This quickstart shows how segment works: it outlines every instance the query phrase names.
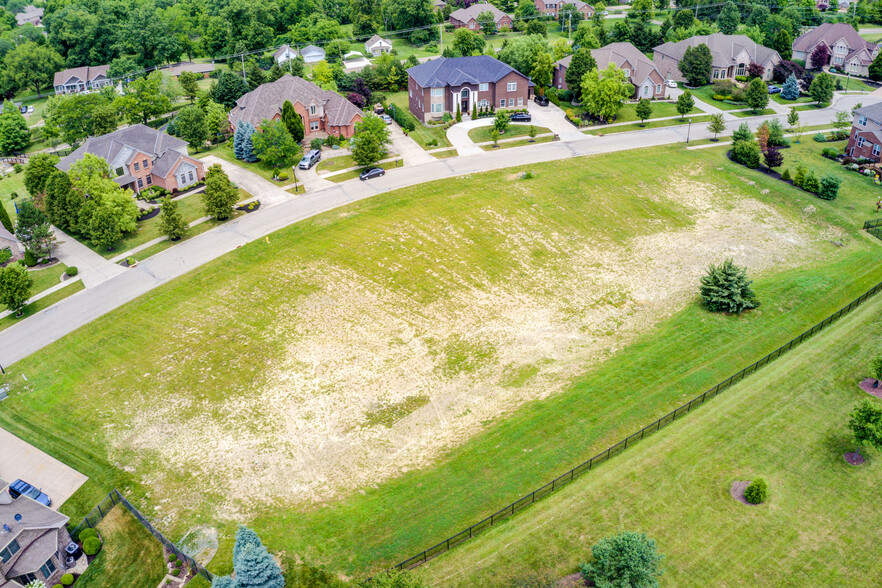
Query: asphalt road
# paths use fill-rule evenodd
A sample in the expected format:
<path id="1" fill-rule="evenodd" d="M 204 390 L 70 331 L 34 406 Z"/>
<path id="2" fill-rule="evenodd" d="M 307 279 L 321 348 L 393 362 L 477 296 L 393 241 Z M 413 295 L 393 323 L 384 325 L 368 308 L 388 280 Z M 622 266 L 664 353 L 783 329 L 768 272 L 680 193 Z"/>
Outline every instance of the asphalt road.
<path id="1" fill-rule="evenodd" d="M 19 323 L 0 332 L 0 364 L 7 366 L 39 350 L 67 334 L 97 318 L 182 275 L 245 244 L 286 226 L 346 204 L 404 187 L 467 174 L 505 168 L 529 169 L 530 165 L 546 161 L 684 142 L 688 131 L 692 139 L 711 138 L 706 123 L 692 125 L 691 131 L 685 125 L 596 137 L 587 135 L 583 138 L 486 152 L 478 156 L 448 158 L 388 171 L 385 176 L 365 182 L 355 180 L 290 198 L 241 217 L 159 253 L 96 286 L 79 292 Z M 850 110 L 853 104 L 879 102 L 878 98 L 865 95 L 852 95 L 839 98 L 830 109 L 800 111 L 801 122 L 807 126 L 829 123 L 836 110 Z M 755 129 L 765 120 L 782 117 L 767 116 L 742 119 Z"/>

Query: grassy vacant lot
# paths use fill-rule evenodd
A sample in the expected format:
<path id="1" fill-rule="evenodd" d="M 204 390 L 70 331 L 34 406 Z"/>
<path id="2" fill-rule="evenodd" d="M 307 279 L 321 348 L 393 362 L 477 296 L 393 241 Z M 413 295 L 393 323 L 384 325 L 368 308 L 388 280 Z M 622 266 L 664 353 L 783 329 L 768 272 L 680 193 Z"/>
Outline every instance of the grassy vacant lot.
<path id="1" fill-rule="evenodd" d="M 288 566 L 296 558 L 359 575 L 410 556 L 481 518 L 683 402 L 802 331 L 882 279 L 882 255 L 878 242 L 854 230 L 865 218 L 865 190 L 828 203 L 727 161 L 721 149 L 690 151 L 674 146 L 529 166 L 537 178 L 518 181 L 515 168 L 416 186 L 326 213 L 249 244 L 89 324 L 8 370 L 12 392 L 0 413 L 0 425 L 90 476 L 89 480 L 61 510 L 79 518 L 113 486 L 144 504 L 172 539 L 199 523 L 220 527 L 221 548 L 210 570 L 228 572 L 235 522 L 248 521 Z M 704 266 L 735 252 L 749 267 L 763 306 L 740 317 L 710 315 L 696 303 L 695 286 Z"/>
<path id="2" fill-rule="evenodd" d="M 860 547 L 882 542 L 882 503 L 877 496 L 882 479 L 882 453 L 867 451 L 868 460 L 862 467 L 850 467 L 841 456 L 854 449 L 847 426 L 849 410 L 867 396 L 856 383 L 868 375 L 870 362 L 882 344 L 882 297 L 877 296 L 869 304 L 703 407 L 571 484 L 566 489 L 476 539 L 435 560 L 417 572 L 436 586 L 509 586 L 510 579 L 536 569 L 550 570 L 560 576 L 576 572 L 578 564 L 590 558 L 590 546 L 601 538 L 625 530 L 643 531 L 656 540 L 665 555 L 663 585 L 742 586 L 870 586 L 882 583 L 877 551 Z M 770 499 L 762 506 L 745 506 L 729 496 L 731 482 L 762 477 L 770 484 Z"/>
<path id="3" fill-rule="evenodd" d="M 102 550 L 86 571 L 76 582 L 77 588 L 114 588 L 122 586 L 155 587 L 167 573 L 162 544 L 155 538 L 122 506 L 118 505 L 112 509 L 96 527 L 104 543 Z"/>
<path id="4" fill-rule="evenodd" d="M 509 139 L 519 137 L 525 137 L 529 134 L 530 124 L 522 123 L 516 123 L 509 126 L 505 133 L 499 136 L 500 139 Z M 473 128 L 468 133 L 469 138 L 476 143 L 480 143 L 488 141 L 492 141 L 491 135 L 493 128 L 492 126 Z M 538 126 L 534 126 L 537 135 L 551 132 L 549 128 Z"/>

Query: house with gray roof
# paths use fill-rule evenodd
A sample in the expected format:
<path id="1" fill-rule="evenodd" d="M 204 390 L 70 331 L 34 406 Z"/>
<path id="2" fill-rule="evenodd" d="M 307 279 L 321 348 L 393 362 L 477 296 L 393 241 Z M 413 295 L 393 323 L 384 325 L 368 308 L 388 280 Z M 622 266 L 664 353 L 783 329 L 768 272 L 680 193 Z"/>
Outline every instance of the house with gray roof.
<path id="1" fill-rule="evenodd" d="M 852 157 L 869 159 L 877 163 L 882 162 L 882 101 L 855 110 L 853 114 L 853 123 L 845 153 Z"/>
<path id="2" fill-rule="evenodd" d="M 114 180 L 123 188 L 128 188 L 138 193 L 154 184 L 173 192 L 185 189 L 203 180 L 205 175 L 203 162 L 188 155 L 187 142 L 139 123 L 98 137 L 89 137 L 82 146 L 56 164 L 57 168 L 66 172 L 87 153 L 101 157 L 107 162 Z"/>
<path id="3" fill-rule="evenodd" d="M 291 60 L 295 59 L 299 56 L 299 52 L 295 49 L 291 48 L 288 44 L 283 44 L 280 48 L 273 53 L 273 57 L 276 63 L 281 64 Z"/>
<path id="4" fill-rule="evenodd" d="M 371 56 L 376 57 L 383 53 L 391 52 L 392 48 L 392 43 L 390 39 L 384 39 L 378 35 L 374 35 L 364 44 L 367 51 Z"/>
<path id="5" fill-rule="evenodd" d="M 325 60 L 326 55 L 325 50 L 314 45 L 308 45 L 300 49 L 300 54 L 305 63 L 314 63 Z"/>
<path id="6" fill-rule="evenodd" d="M 478 56 L 435 59 L 408 69 L 409 110 L 421 121 L 438 120 L 447 112 L 454 117 L 458 107 L 463 114 L 474 111 L 476 107 L 525 108 L 532 95 L 534 84 L 530 78 L 495 58 L 483 55 Z"/>
<path id="7" fill-rule="evenodd" d="M 54 76 L 54 86 L 56 95 L 84 92 L 98 90 L 103 87 L 112 84 L 112 80 L 108 76 L 109 65 L 102 65 L 100 66 L 87 66 L 67 69 L 60 72 L 56 72 Z"/>
<path id="8" fill-rule="evenodd" d="M 724 79 L 734 80 L 735 76 L 746 76 L 748 65 L 753 62 L 762 65 L 764 69 L 763 79 L 768 81 L 772 78 L 774 66 L 782 60 L 776 50 L 758 44 L 745 35 L 726 35 L 719 32 L 704 36 L 694 36 L 676 43 L 668 42 L 654 48 L 653 61 L 661 73 L 668 79 L 686 82 L 685 78 L 681 73 L 678 66 L 688 47 L 693 48 L 703 44 L 709 48 L 712 56 L 712 71 L 709 81 Z"/>
<path id="9" fill-rule="evenodd" d="M 819 68 L 829 64 L 816 64 L 811 62 L 812 53 L 821 45 L 826 46 L 830 55 L 830 65 L 853 75 L 867 77 L 869 73 L 868 69 L 879 52 L 879 46 L 863 39 L 851 25 L 846 23 L 825 23 L 794 39 L 792 47 L 793 59 L 805 61 L 807 68 Z"/>
<path id="10" fill-rule="evenodd" d="M 15 259 L 21 251 L 20 243 L 13 233 L 7 230 L 4 226 L 0 225 L 0 250 L 5 249 L 9 249 Z"/>
<path id="11" fill-rule="evenodd" d="M 17 26 L 22 26 L 25 24 L 31 24 L 35 26 L 42 26 L 42 18 L 44 14 L 44 8 L 38 8 L 32 5 L 29 5 L 24 7 L 23 11 L 15 15 Z"/>
<path id="12" fill-rule="evenodd" d="M 479 15 L 484 12 L 490 12 L 493 16 L 496 30 L 505 27 L 511 29 L 513 25 L 512 17 L 491 4 L 482 2 L 474 4 L 468 7 L 451 12 L 449 19 L 450 24 L 454 25 L 454 28 L 468 28 L 472 30 L 480 30 L 481 27 L 477 20 Z"/>
<path id="13" fill-rule="evenodd" d="M 72 542 L 66 528 L 68 517 L 25 496 L 12 499 L 4 482 L 0 494 L 0 588 L 20 588 L 35 580 L 41 580 L 47 586 L 54 586 L 67 569 L 65 548 Z"/>
<path id="14" fill-rule="evenodd" d="M 590 51 L 599 70 L 606 69 L 610 63 L 624 71 L 626 77 L 635 88 L 633 98 L 662 99 L 666 96 L 666 90 L 665 79 L 652 60 L 648 58 L 632 44 L 627 42 L 617 42 Z M 553 85 L 559 89 L 568 90 L 565 77 L 572 58 L 571 54 L 558 61 L 554 65 L 553 78 Z"/>
<path id="15" fill-rule="evenodd" d="M 276 81 L 263 84 L 239 98 L 227 117 L 232 131 L 240 121 L 250 123 L 258 130 L 263 120 L 279 120 L 284 102 L 289 100 L 303 121 L 306 142 L 317 136 L 340 135 L 349 138 L 354 132 L 354 125 L 362 120 L 362 111 L 336 92 L 324 90 L 317 85 L 301 78 L 285 74 Z"/>

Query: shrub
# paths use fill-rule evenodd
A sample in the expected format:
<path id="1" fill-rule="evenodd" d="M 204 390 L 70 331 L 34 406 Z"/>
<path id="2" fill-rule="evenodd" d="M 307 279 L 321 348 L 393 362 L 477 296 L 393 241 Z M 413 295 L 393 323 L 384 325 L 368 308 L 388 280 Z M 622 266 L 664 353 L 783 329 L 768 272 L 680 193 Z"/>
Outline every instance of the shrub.
<path id="1" fill-rule="evenodd" d="M 98 534 L 96 530 L 92 528 L 86 528 L 79 533 L 79 541 L 84 542 L 86 539 L 94 537 L 94 538 L 98 538 Z"/>
<path id="2" fill-rule="evenodd" d="M 807 167 L 803 164 L 798 164 L 796 168 L 795 174 L 793 178 L 793 184 L 798 187 L 802 187 L 804 183 L 808 171 Z"/>
<path id="3" fill-rule="evenodd" d="M 15 163 L 17 164 L 14 164 L 14 169 L 15 173 L 19 173 L 23 170 L 23 166 L 19 163 Z"/>
<path id="4" fill-rule="evenodd" d="M 65 586 L 69 586 L 73 584 L 74 582 L 74 578 L 73 574 L 69 573 L 67 573 L 63 575 L 62 576 L 59 581 L 60 581 L 61 585 Z"/>
<path id="5" fill-rule="evenodd" d="M 566 89 L 568 90 L 561 90 L 558 94 L 558 100 L 566 102 L 572 102 L 574 95 L 572 90 Z"/>
<path id="6" fill-rule="evenodd" d="M 24 258 L 25 265 L 28 267 L 33 267 L 37 265 L 38 261 L 37 257 L 30 251 L 25 251 Z"/>
<path id="7" fill-rule="evenodd" d="M 790 181 L 791 177 L 789 169 L 785 169 L 783 173 L 782 174 L 781 179 L 785 181 Z"/>
<path id="8" fill-rule="evenodd" d="M 177 569 L 172 570 L 171 574 L 175 576 L 177 576 L 179 575 L 181 571 L 180 568 L 175 568 Z"/>
<path id="9" fill-rule="evenodd" d="M 814 141 L 819 142 L 827 142 L 827 137 L 822 133 L 818 133 L 813 136 Z"/>
<path id="10" fill-rule="evenodd" d="M 752 504 L 759 504 L 764 502 L 767 498 L 768 490 L 766 482 L 762 478 L 758 478 L 751 483 L 746 489 L 744 495 L 747 501 Z"/>
<path id="11" fill-rule="evenodd" d="M 7 247 L 7 248 L 0 249 L 0 264 L 3 264 L 7 262 L 11 259 L 12 255 L 11 249 Z"/>
<path id="12" fill-rule="evenodd" d="M 710 265 L 705 276 L 701 277 L 700 288 L 700 295 L 706 307 L 710 310 L 716 312 L 724 311 L 738 313 L 745 309 L 754 308 L 758 305 L 755 294 L 750 287 L 751 282 L 747 277 L 745 270 L 734 264 L 733 259 L 727 259 L 720 266 Z"/>
<path id="13" fill-rule="evenodd" d="M 323 140 L 321 138 L 315 137 L 317 138 L 312 139 L 310 143 L 310 148 L 314 150 L 320 150 L 323 144 Z"/>
<path id="14" fill-rule="evenodd" d="M 743 165 L 752 169 L 758 168 L 760 164 L 760 149 L 758 144 L 753 141 L 736 141 L 733 146 L 732 153 L 732 158 Z"/>
<path id="15" fill-rule="evenodd" d="M 137 261 L 135 258 L 131 257 L 127 257 L 126 259 L 126 263 L 130 266 L 136 265 Z"/>
<path id="16" fill-rule="evenodd" d="M 65 271 L 66 275 L 70 277 L 76 276 L 78 273 L 78 268 L 75 266 L 69 266 Z"/>
<path id="17" fill-rule="evenodd" d="M 278 168 L 274 168 L 272 173 L 273 175 L 273 177 L 279 177 L 280 171 L 280 169 Z"/>
<path id="18" fill-rule="evenodd" d="M 813 170 L 809 170 L 804 180 L 802 187 L 806 191 L 817 194 L 820 188 L 819 181 Z"/>
<path id="19" fill-rule="evenodd" d="M 838 195 L 838 191 L 841 181 L 839 177 L 829 174 L 822 177 L 819 182 L 818 197 L 827 200 L 834 200 Z"/>
<path id="20" fill-rule="evenodd" d="M 593 561 L 580 565 L 582 578 L 593 583 L 592 585 L 608 587 L 617 586 L 638 586 L 645 587 L 658 586 L 658 578 L 662 573 L 660 567 L 664 557 L 658 550 L 656 542 L 648 538 L 645 533 L 638 533 L 631 531 L 626 531 L 614 536 L 601 539 L 592 549 Z"/>
<path id="21" fill-rule="evenodd" d="M 177 560 L 177 556 L 175 553 L 171 553 L 173 554 L 170 554 L 169 559 L 170 562 L 174 562 Z"/>
<path id="22" fill-rule="evenodd" d="M 88 537 L 83 543 L 83 550 L 86 555 L 91 556 L 96 555 L 100 550 L 102 546 L 100 539 L 96 537 Z"/>
<path id="23" fill-rule="evenodd" d="M 281 181 L 285 181 L 289 179 L 289 174 L 286 172 L 281 172 L 281 173 L 277 175 L 278 179 Z"/>
<path id="24" fill-rule="evenodd" d="M 836 148 L 828 147 L 822 150 L 822 156 L 826 158 L 835 160 L 839 156 L 839 152 Z"/>
<path id="25" fill-rule="evenodd" d="M 61 584 L 56 584 L 51 587 L 53 588 L 63 588 Z"/>

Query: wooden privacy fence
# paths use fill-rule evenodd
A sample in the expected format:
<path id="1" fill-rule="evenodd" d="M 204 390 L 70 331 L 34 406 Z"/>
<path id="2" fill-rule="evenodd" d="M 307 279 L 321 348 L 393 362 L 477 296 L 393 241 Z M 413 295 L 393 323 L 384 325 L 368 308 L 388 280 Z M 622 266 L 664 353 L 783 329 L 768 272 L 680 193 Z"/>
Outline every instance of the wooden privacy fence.
<path id="1" fill-rule="evenodd" d="M 846 306 L 780 347 L 686 403 L 565 473 L 492 514 L 488 517 L 412 557 L 401 562 L 394 567 L 398 569 L 412 569 L 445 552 L 498 522 L 529 506 L 538 500 L 561 488 L 579 476 L 589 471 L 653 433 L 691 411 L 792 349 L 856 308 L 882 289 L 882 281 Z M 876 223 L 873 227 L 882 225 L 882 220 L 865 223 L 865 230 L 868 223 Z"/>

